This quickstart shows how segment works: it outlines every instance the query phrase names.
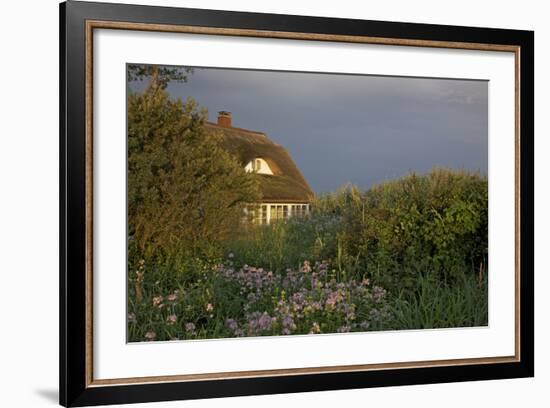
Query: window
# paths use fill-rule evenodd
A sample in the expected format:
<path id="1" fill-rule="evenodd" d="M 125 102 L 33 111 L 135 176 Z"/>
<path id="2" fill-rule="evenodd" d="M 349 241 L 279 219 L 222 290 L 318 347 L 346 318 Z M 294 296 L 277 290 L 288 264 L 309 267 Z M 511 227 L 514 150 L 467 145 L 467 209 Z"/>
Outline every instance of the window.
<path id="1" fill-rule="evenodd" d="M 280 220 L 284 220 L 288 218 L 288 207 L 285 205 L 271 205 L 270 208 L 270 222 L 274 222 Z"/>
<path id="2" fill-rule="evenodd" d="M 247 163 L 245 167 L 245 171 L 250 172 L 254 172 L 260 174 L 272 175 L 274 174 L 269 165 L 263 158 L 253 158 Z"/>
<path id="3" fill-rule="evenodd" d="M 266 205 L 262 205 L 261 208 L 261 224 L 263 225 L 267 224 L 267 207 Z"/>
<path id="4" fill-rule="evenodd" d="M 260 207 L 256 207 L 254 210 L 254 224 L 261 224 L 261 209 Z"/>
<path id="5" fill-rule="evenodd" d="M 270 219 L 272 222 L 276 220 L 277 218 L 277 210 L 275 205 L 271 205 L 270 208 Z"/>

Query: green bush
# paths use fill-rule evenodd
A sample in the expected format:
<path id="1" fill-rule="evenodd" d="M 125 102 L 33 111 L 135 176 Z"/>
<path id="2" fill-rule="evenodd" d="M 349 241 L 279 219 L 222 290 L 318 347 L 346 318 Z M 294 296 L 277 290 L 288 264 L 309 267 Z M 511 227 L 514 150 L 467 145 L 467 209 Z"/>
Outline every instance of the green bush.
<path id="1" fill-rule="evenodd" d="M 131 93 L 128 97 L 128 235 L 134 239 L 134 244 L 144 256 L 172 255 L 184 252 L 193 256 L 200 254 L 207 255 L 219 246 L 221 241 L 231 235 L 240 224 L 243 210 L 247 204 L 256 202 L 260 196 L 258 181 L 255 175 L 245 171 L 239 161 L 222 146 L 222 134 L 207 131 L 204 125 L 207 115 L 192 99 L 186 101 L 172 100 L 162 87 L 149 87 L 144 93 Z"/>
<path id="2" fill-rule="evenodd" d="M 420 329 L 484 326 L 488 321 L 488 288 L 486 279 L 479 279 L 474 276 L 462 276 L 452 285 L 443 283 L 439 279 L 429 275 L 418 275 L 415 290 L 402 290 L 394 296 L 394 300 L 391 307 L 393 312 L 392 317 L 393 321 L 390 326 L 396 329 Z"/>
<path id="3" fill-rule="evenodd" d="M 487 250 L 488 200 L 487 179 L 477 174 L 440 169 L 436 169 L 426 175 L 420 176 L 414 173 L 399 180 L 384 183 L 374 187 L 363 194 L 354 187 L 350 187 L 336 194 L 320 198 L 317 211 L 329 211 L 342 219 L 342 242 L 345 252 L 357 258 L 360 268 L 379 282 L 389 288 L 414 287 L 420 273 L 431 272 L 444 282 L 452 282 L 462 277 L 464 273 L 476 273 L 481 268 L 486 270 Z"/>

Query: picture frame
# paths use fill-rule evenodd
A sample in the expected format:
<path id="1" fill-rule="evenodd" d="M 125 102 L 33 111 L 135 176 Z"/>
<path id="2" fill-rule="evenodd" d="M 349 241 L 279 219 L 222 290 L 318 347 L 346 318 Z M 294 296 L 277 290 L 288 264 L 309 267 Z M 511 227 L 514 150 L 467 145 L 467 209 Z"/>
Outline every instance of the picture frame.
<path id="1" fill-rule="evenodd" d="M 312 17 L 68 1 L 60 5 L 60 405 L 80 406 L 330 390 L 527 377 L 534 376 L 534 53 L 534 32 L 528 31 Z M 228 40 L 242 38 L 329 43 L 335 46 L 346 44 L 363 44 L 387 47 L 404 47 L 412 51 L 438 49 L 466 51 L 470 50 L 514 54 L 514 169 L 515 180 L 507 180 L 514 185 L 514 297 L 509 301 L 514 303 L 514 351 L 513 355 L 428 360 L 293 367 L 274 369 L 211 372 L 180 375 L 126 376 L 122 378 L 96 378 L 94 374 L 94 356 L 99 346 L 94 341 L 94 307 L 98 294 L 94 290 L 94 246 L 97 238 L 94 232 L 94 172 L 99 163 L 94 151 L 94 61 L 95 51 L 94 32 L 104 29 L 123 32 L 165 33 L 222 37 Z"/>

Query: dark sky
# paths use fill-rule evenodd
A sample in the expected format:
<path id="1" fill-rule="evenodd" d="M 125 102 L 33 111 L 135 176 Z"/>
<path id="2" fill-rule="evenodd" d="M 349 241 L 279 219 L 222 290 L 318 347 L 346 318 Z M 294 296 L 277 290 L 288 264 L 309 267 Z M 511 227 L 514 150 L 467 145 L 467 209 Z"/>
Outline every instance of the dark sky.
<path id="1" fill-rule="evenodd" d="M 349 182 L 353 183 L 364 189 L 376 183 L 404 175 L 411 171 L 423 173 L 437 166 L 472 170 L 487 174 L 488 150 L 488 81 L 452 80 L 335 74 L 196 68 L 187 83 L 171 83 L 167 89 L 172 96 L 184 99 L 191 97 L 209 110 L 209 121 L 216 121 L 217 111 L 224 110 L 232 112 L 234 126 L 264 132 L 274 141 L 286 147 L 314 191 L 320 193 L 331 191 Z"/>

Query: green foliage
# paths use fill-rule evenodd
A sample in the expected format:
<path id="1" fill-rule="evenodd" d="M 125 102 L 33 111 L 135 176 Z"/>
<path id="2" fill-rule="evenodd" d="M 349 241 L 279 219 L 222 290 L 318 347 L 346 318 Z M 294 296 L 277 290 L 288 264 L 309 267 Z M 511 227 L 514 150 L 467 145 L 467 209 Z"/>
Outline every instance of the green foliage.
<path id="1" fill-rule="evenodd" d="M 355 270 L 354 266 L 357 262 L 357 256 L 350 253 L 345 244 L 345 236 L 341 216 L 325 211 L 315 209 L 307 218 L 291 218 L 284 222 L 276 222 L 269 225 L 251 225 L 242 233 L 234 235 L 224 243 L 225 255 L 230 254 L 234 255 L 233 261 L 237 266 L 252 265 L 278 272 L 284 271 L 289 268 L 297 268 L 305 260 L 317 261 L 330 260 L 339 271 L 347 270 L 348 274 Z"/>
<path id="2" fill-rule="evenodd" d="M 128 206 L 129 236 L 135 243 L 136 252 L 142 256 L 173 256 L 178 254 L 193 255 L 201 254 L 212 255 L 221 241 L 238 229 L 244 205 L 257 200 L 260 195 L 255 175 L 246 173 L 237 160 L 221 147 L 221 135 L 205 131 L 203 125 L 206 115 L 205 111 L 200 111 L 194 101 L 171 100 L 167 92 L 159 88 L 150 88 L 141 94 L 129 94 L 128 99 Z"/>
<path id="3" fill-rule="evenodd" d="M 437 276 L 423 275 L 418 275 L 414 290 L 401 290 L 395 297 L 392 306 L 392 321 L 388 328 L 402 329 L 470 327 L 486 325 L 488 320 L 488 288 L 486 279 L 479 280 L 473 275 L 463 275 L 452 285 L 441 282 Z"/>
<path id="4" fill-rule="evenodd" d="M 476 274 L 480 268 L 487 269 L 487 253 L 488 195 L 486 179 L 476 174 L 439 169 L 422 176 L 412 174 L 401 179 L 376 186 L 363 193 L 357 187 L 349 185 L 334 193 L 319 197 L 313 202 L 311 215 L 305 219 L 291 219 L 287 222 L 252 228 L 246 233 L 226 241 L 226 253 L 233 252 L 238 265 L 249 264 L 277 271 L 295 267 L 305 260 L 330 260 L 338 272 L 354 278 L 369 277 L 390 290 L 416 286 L 420 274 L 428 272 L 435 275 L 443 282 L 451 284 L 465 274 Z"/>
<path id="5" fill-rule="evenodd" d="M 461 277 L 465 271 L 475 272 L 479 270 L 480 264 L 485 266 L 487 257 L 488 193 L 486 179 L 476 174 L 437 169 L 424 176 L 412 175 L 376 186 L 362 194 L 354 187 L 349 187 L 339 193 L 321 197 L 315 207 L 319 212 L 328 211 L 342 218 L 342 242 L 346 252 L 356 256 L 362 270 L 389 289 L 415 286 L 420 273 L 428 271 L 435 273 L 443 282 L 452 282 Z"/>

